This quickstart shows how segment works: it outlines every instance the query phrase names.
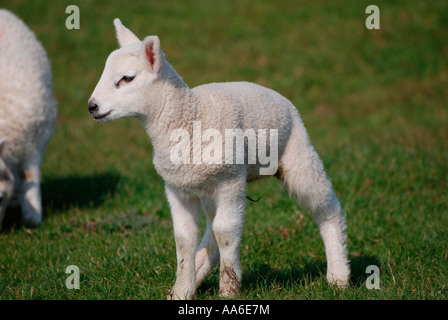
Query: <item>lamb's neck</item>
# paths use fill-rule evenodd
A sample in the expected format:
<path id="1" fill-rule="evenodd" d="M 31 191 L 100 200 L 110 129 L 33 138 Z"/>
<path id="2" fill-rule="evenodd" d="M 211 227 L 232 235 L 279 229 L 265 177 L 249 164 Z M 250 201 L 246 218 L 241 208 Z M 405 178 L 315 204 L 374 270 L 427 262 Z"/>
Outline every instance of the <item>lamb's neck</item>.
<path id="1" fill-rule="evenodd" d="M 174 83 L 166 81 L 161 85 L 158 98 L 152 103 L 148 114 L 144 119 L 140 119 L 154 145 L 161 145 L 165 144 L 161 140 L 167 140 L 173 130 L 183 128 L 187 129 L 188 126 L 191 125 L 196 118 L 197 108 L 196 98 L 191 91 L 188 86 L 183 83 Z"/>

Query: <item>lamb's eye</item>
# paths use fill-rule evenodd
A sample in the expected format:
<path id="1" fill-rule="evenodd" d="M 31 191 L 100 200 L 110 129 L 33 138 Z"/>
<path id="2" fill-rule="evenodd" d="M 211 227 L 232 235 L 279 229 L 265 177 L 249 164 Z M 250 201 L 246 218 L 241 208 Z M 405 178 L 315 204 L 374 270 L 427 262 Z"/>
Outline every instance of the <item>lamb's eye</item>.
<path id="1" fill-rule="evenodd" d="M 124 76 L 114 85 L 118 88 L 122 82 L 128 83 L 132 81 L 135 77 L 136 76 Z"/>
<path id="2" fill-rule="evenodd" d="M 136 76 L 123 76 L 121 80 L 127 83 L 132 81 L 135 77 Z"/>

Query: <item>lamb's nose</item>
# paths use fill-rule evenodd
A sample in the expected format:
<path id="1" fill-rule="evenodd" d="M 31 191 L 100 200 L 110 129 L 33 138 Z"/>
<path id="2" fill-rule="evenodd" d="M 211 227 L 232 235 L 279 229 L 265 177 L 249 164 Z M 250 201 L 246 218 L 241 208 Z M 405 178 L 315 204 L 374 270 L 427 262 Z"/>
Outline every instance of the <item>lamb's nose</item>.
<path id="1" fill-rule="evenodd" d="M 89 99 L 88 108 L 90 114 L 91 112 L 91 114 L 96 111 L 98 110 L 98 106 L 95 102 L 95 101 L 91 99 L 90 101 Z"/>

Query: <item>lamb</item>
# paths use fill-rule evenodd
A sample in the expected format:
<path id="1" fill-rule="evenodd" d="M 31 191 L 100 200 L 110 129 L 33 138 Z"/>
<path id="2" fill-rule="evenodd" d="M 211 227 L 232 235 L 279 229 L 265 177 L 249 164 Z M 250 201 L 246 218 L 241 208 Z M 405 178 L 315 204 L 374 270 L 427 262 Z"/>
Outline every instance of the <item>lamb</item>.
<path id="1" fill-rule="evenodd" d="M 207 275 L 220 262 L 220 279 L 219 292 L 222 297 L 234 297 L 241 289 L 242 271 L 239 255 L 239 248 L 243 226 L 246 197 L 246 183 L 266 175 L 260 173 L 267 163 L 249 162 L 249 154 L 258 154 L 248 147 L 249 135 L 244 135 L 244 163 L 226 161 L 224 153 L 222 161 L 210 162 L 184 157 L 209 147 L 217 130 L 224 138 L 226 130 L 239 130 L 244 133 L 251 132 L 269 132 L 270 143 L 265 149 L 278 152 L 278 165 L 273 173 L 282 180 L 287 188 L 310 213 L 319 227 L 324 244 L 327 261 L 327 280 L 342 288 L 348 285 L 350 271 L 346 247 L 345 220 L 342 214 L 339 201 L 326 174 L 322 162 L 311 143 L 298 111 L 292 103 L 277 92 L 252 83 L 244 82 L 212 83 L 190 89 L 165 58 L 158 36 L 148 36 L 141 42 L 119 19 L 115 19 L 114 24 L 120 48 L 112 52 L 107 59 L 102 75 L 88 102 L 88 110 L 96 122 L 104 123 L 124 117 L 136 117 L 144 127 L 153 145 L 153 163 L 159 175 L 164 179 L 166 194 L 171 210 L 176 247 L 177 263 L 176 280 L 169 297 L 173 299 L 193 299 L 197 288 Z M 200 243 L 198 223 L 202 206 L 207 219 L 207 227 Z M 184 136 L 192 137 L 200 124 L 203 139 L 208 131 L 208 138 L 197 141 L 183 140 Z M 236 147 L 221 146 L 226 151 L 239 151 Z M 179 158 L 187 161 L 172 161 Z M 213 150 L 218 151 L 216 143 Z"/>
<path id="2" fill-rule="evenodd" d="M 0 13 L 0 79 L 0 141 L 0 224 L 2 223 L 7 207 L 21 205 L 22 223 L 26 226 L 30 227 L 39 225 L 42 220 L 42 210 L 40 185 L 42 160 L 46 146 L 53 134 L 56 123 L 57 108 L 52 91 L 52 77 L 50 63 L 45 50 L 32 31 L 27 27 L 23 21 L 9 11 L 2 9 Z"/>

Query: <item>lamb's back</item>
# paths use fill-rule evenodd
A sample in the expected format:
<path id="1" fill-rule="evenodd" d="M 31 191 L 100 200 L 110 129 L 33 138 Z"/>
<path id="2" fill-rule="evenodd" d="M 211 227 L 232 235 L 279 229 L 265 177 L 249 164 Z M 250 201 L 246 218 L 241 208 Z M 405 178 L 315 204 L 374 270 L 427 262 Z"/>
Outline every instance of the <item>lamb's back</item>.
<path id="1" fill-rule="evenodd" d="M 243 130 L 250 129 L 258 130 L 259 129 L 269 130 L 274 129 L 278 130 L 279 144 L 280 153 L 286 144 L 293 126 L 297 121 L 301 122 L 299 114 L 294 105 L 282 95 L 275 91 L 257 84 L 249 82 L 224 82 L 222 83 L 212 83 L 196 87 L 191 90 L 200 98 L 199 118 L 203 124 L 201 128 L 215 128 L 219 130 L 232 129 L 239 128 Z"/>
<path id="2" fill-rule="evenodd" d="M 198 96 L 201 105 L 199 109 L 201 121 L 223 127 L 227 129 L 237 128 L 246 129 L 277 129 L 288 127 L 292 124 L 292 112 L 295 108 L 290 101 L 277 92 L 257 84 L 248 82 L 225 82 L 221 83 L 212 83 L 196 87 L 191 90 Z"/>
<path id="3" fill-rule="evenodd" d="M 56 118 L 56 104 L 53 98 L 51 66 L 45 50 L 32 31 L 26 26 L 24 22 L 10 12 L 2 9 L 0 13 L 0 80 L 0 114 L 0 138 L 6 138 L 8 142 L 5 157 L 9 157 L 12 162 L 20 161 L 43 148 L 51 136 L 54 129 Z"/>

